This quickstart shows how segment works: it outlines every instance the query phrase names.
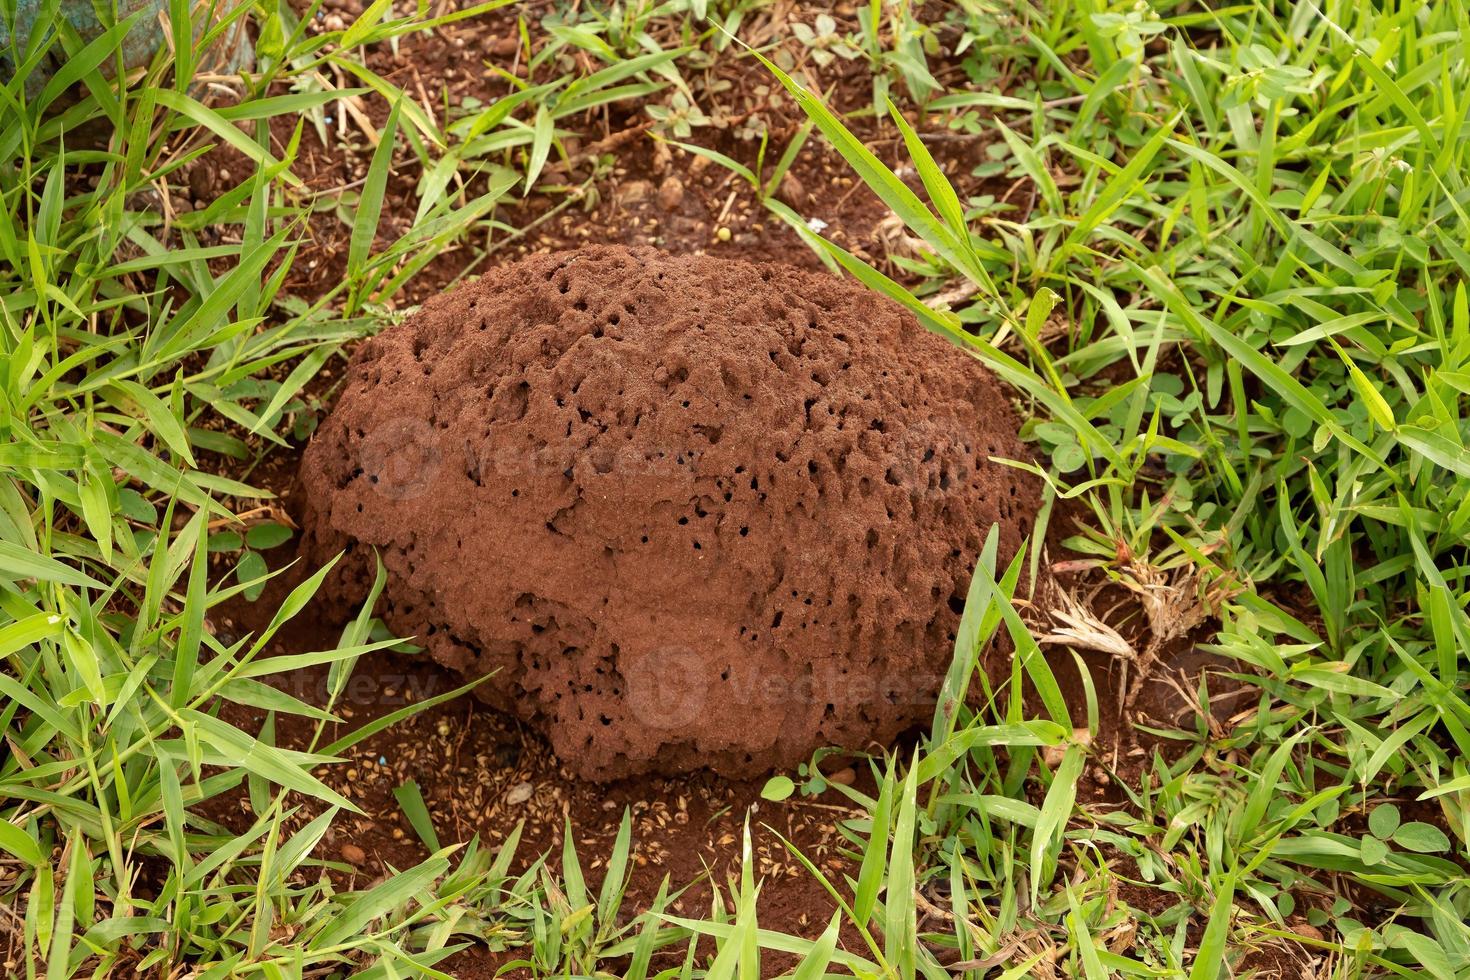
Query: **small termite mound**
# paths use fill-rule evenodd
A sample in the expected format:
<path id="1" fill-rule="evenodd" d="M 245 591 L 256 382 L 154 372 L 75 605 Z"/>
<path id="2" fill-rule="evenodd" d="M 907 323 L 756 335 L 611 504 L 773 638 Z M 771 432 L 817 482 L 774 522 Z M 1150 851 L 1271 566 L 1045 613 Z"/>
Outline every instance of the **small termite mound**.
<path id="1" fill-rule="evenodd" d="M 308 555 L 317 562 L 347 552 L 324 592 L 345 609 L 363 601 L 380 554 L 389 574 L 382 614 L 398 635 L 414 636 L 437 661 L 470 675 L 493 674 L 476 689 L 482 699 L 542 729 L 567 767 L 592 780 L 701 768 L 743 777 L 798 763 L 823 744 L 863 749 L 928 719 L 948 664 L 970 571 L 993 526 L 1005 563 L 1033 530 L 1039 491 L 1032 477 L 993 458 L 1025 459 L 1011 410 L 994 380 L 974 358 L 925 331 L 902 309 L 850 282 L 780 267 L 611 247 L 530 257 L 433 300 L 407 321 L 358 347 L 340 401 L 313 438 L 303 462 Z"/>

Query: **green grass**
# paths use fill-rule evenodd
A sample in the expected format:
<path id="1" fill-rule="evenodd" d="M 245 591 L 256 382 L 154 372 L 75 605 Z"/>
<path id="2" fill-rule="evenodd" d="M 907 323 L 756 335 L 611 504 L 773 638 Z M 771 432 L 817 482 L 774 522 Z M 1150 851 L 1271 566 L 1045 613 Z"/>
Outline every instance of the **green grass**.
<path id="1" fill-rule="evenodd" d="M 547 174 L 585 114 L 617 100 L 647 107 L 664 137 L 701 145 L 706 59 L 746 57 L 712 22 L 738 36 L 754 5 L 646 2 L 521 20 L 535 74 L 505 79 L 507 96 L 489 105 L 425 105 L 367 68 L 363 52 L 434 23 L 377 5 L 339 32 L 309 33 L 283 3 L 240 7 L 259 29 L 258 71 L 208 107 L 166 54 L 122 85 L 112 80 L 118 31 L 90 44 L 44 27 L 23 66 L 63 51 L 66 77 L 33 100 L 13 81 L 0 94 L 0 421 L 0 928 L 12 972 L 29 977 L 195 968 L 200 975 L 425 974 L 464 942 L 512 950 L 532 975 L 649 975 L 654 950 L 703 936 L 672 976 L 755 977 L 771 952 L 800 953 L 799 976 L 1227 976 L 1257 947 L 1315 951 L 1324 976 L 1470 977 L 1470 615 L 1470 426 L 1470 236 L 1468 15 L 1458 5 L 1290 4 L 956 4 L 940 31 L 906 4 L 872 2 L 852 37 L 794 41 L 870 68 L 876 113 L 893 98 L 993 147 L 979 175 L 1028 189 L 1010 201 L 958 195 L 901 113 L 882 121 L 904 144 L 922 192 L 904 183 L 816 98 L 785 79 L 813 126 L 933 252 L 901 263 L 913 290 L 805 232 L 824 255 L 987 363 L 1025 400 L 1049 503 L 1078 500 L 1087 519 L 1067 543 L 1096 577 L 1138 597 L 1136 618 L 1162 639 L 1200 622 L 1252 689 L 1231 724 L 1162 731 L 1135 780 L 1108 773 L 1127 804 L 1104 807 L 1077 795 L 1079 776 L 1113 761 L 1095 735 L 1102 690 L 1068 707 L 1049 666 L 1069 657 L 1012 603 L 1046 568 L 1040 548 L 1001 568 L 990 545 L 975 572 L 940 715 L 912 756 L 874 760 L 877 796 L 837 786 L 869 815 L 845 828 L 860 871 L 828 886 L 839 913 L 816 941 L 763 928 L 751 862 L 724 888 L 734 914 L 673 918 L 665 903 L 624 924 L 628 834 L 602 859 L 612 870 L 594 895 L 572 845 L 512 876 L 514 847 L 439 846 L 416 786 L 399 799 L 433 856 L 363 892 L 337 892 L 312 851 L 346 801 L 311 773 L 351 747 L 321 738 L 304 754 L 219 721 L 221 699 L 328 722 L 329 715 L 260 684 L 262 649 L 320 581 L 298 587 L 265 633 L 228 643 L 205 628 L 211 609 L 237 591 L 257 591 L 271 523 L 230 524 L 265 493 L 242 482 L 270 448 L 311 430 L 314 378 L 349 342 L 394 320 L 390 299 L 451 244 L 487 260 L 522 231 L 499 222 L 494 206 L 535 188 L 568 205 L 597 191 Z M 293 169 L 306 126 L 323 133 L 348 96 L 377 101 L 385 118 L 355 197 L 310 192 Z M 345 277 L 310 303 L 283 290 L 313 220 L 341 212 L 353 218 Z M 159 197 L 194 159 L 227 142 L 247 168 L 211 205 L 162 217 Z M 803 220 L 771 194 L 807 138 L 727 164 L 786 221 Z M 370 597 L 327 660 L 340 694 L 358 657 L 381 644 Z M 257 819 L 250 832 L 230 835 L 198 814 L 198 803 L 245 784 Z M 984 643 L 1003 630 L 1018 651 L 1009 689 L 990 692 L 975 665 Z M 940 92 L 930 70 L 939 36 L 957 50 L 965 82 Z M 287 834 L 288 790 L 329 803 L 325 815 Z M 395 242 L 377 233 L 385 209 L 408 207 L 415 221 Z M 390 167 L 420 175 L 409 202 L 389 196 Z M 237 571 L 210 577 L 209 550 L 239 554 Z M 1158 650 L 1144 638 L 1128 655 L 1135 680 Z M 813 768 L 796 780 L 802 793 L 829 789 Z M 837 947 L 843 921 L 862 943 Z"/>

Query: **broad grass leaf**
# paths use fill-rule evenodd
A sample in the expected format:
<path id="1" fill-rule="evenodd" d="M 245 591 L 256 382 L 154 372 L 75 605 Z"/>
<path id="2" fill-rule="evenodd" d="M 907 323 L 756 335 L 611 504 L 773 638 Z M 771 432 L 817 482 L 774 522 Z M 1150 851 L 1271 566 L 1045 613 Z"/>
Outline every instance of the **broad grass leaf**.
<path id="1" fill-rule="evenodd" d="M 33 867 L 39 867 L 45 862 L 46 857 L 41 850 L 39 842 L 25 831 L 6 820 L 0 820 L 0 848 Z"/>
<path id="2" fill-rule="evenodd" d="M 310 773 L 310 767 L 339 760 L 324 755 L 297 753 L 266 744 L 224 722 L 188 708 L 182 715 L 192 726 L 200 741 L 218 753 L 222 762 L 259 776 L 283 788 L 297 791 L 353 813 L 361 813 L 358 807 Z"/>
<path id="3" fill-rule="evenodd" d="M 331 918 L 326 926 L 309 943 L 310 949 L 321 950 L 332 948 L 348 941 L 357 935 L 376 919 L 415 902 L 422 902 L 431 892 L 432 884 L 448 870 L 449 862 L 446 857 L 435 856 L 417 866 L 391 876 L 369 891 L 357 893 L 335 918 Z"/>
<path id="4" fill-rule="evenodd" d="M 885 960 L 896 969 L 901 980 L 912 980 L 916 973 L 918 937 L 917 930 L 917 906 L 914 897 L 916 874 L 914 851 L 917 816 L 917 779 L 918 771 L 917 757 L 910 767 L 902 786 L 889 863 L 884 906 L 884 920 Z"/>
<path id="5" fill-rule="evenodd" d="M 15 581 L 31 579 L 82 588 L 104 589 L 103 583 L 55 559 L 18 546 L 8 541 L 0 541 L 0 577 Z"/>
<path id="6" fill-rule="evenodd" d="M 1217 883 L 1215 899 L 1190 971 L 1189 980 L 1216 980 L 1225 962 L 1237 875 L 1233 871 L 1224 875 Z"/>
<path id="7" fill-rule="evenodd" d="M 420 789 L 416 781 L 411 779 L 394 789 L 393 794 L 401 809 L 418 836 L 430 852 L 438 852 L 441 847 L 432 819 Z"/>
<path id="8" fill-rule="evenodd" d="M 1441 432 L 1407 424 L 1398 427 L 1396 434 L 1400 442 L 1413 452 L 1438 466 L 1462 476 L 1470 477 L 1470 452 Z"/>
<path id="9" fill-rule="evenodd" d="M 555 119 L 546 106 L 538 107 L 532 121 L 532 146 L 526 168 L 524 192 L 528 194 L 534 185 L 549 156 L 555 133 Z"/>
<path id="10" fill-rule="evenodd" d="M 348 277 L 356 282 L 362 278 L 379 226 L 396 139 L 402 103 L 400 99 L 393 102 L 370 163 L 359 198 L 357 212 L 354 218 L 349 245 L 347 265 Z"/>
<path id="11" fill-rule="evenodd" d="M 1077 787 L 1086 759 L 1086 748 L 1080 745 L 1073 745 L 1067 749 L 1053 776 L 1042 805 L 1032 836 L 1030 857 L 1031 896 L 1034 904 L 1039 898 L 1043 884 L 1049 884 L 1055 869 L 1055 860 L 1051 856 L 1052 849 L 1062 842 L 1067 822 L 1071 816 Z"/>
<path id="12" fill-rule="evenodd" d="M 834 912 L 829 924 L 809 950 L 803 954 L 800 964 L 792 976 L 792 980 L 823 980 L 834 953 L 840 933 L 841 911 Z"/>
<path id="13" fill-rule="evenodd" d="M 218 688 L 216 696 L 235 703 L 273 712 L 300 716 L 331 723 L 340 720 L 329 712 L 307 703 L 280 689 L 247 677 L 234 677 Z"/>
<path id="14" fill-rule="evenodd" d="M 869 835 L 861 863 L 853 900 L 854 919 L 859 926 L 866 927 L 871 920 L 877 897 L 886 877 L 889 830 L 894 798 L 898 786 L 891 761 L 879 787 L 877 800 L 871 811 Z"/>
<path id="15" fill-rule="evenodd" d="M 597 902 L 599 924 L 603 927 L 614 921 L 622 901 L 626 881 L 628 861 L 631 849 L 631 811 L 625 806 L 615 841 L 606 862 L 606 869 Z"/>
<path id="16" fill-rule="evenodd" d="M 30 615 L 0 627 L 0 661 L 19 650 L 59 635 L 65 627 L 63 618 L 55 613 L 42 612 Z"/>
<path id="17" fill-rule="evenodd" d="M 214 110 L 203 105 L 184 93 L 165 89 L 155 89 L 152 95 L 160 105 L 182 116 L 190 123 L 206 128 L 243 155 L 259 165 L 276 171 L 282 179 L 293 186 L 301 186 L 301 182 L 267 150 L 245 135 L 233 122 L 222 117 Z"/>

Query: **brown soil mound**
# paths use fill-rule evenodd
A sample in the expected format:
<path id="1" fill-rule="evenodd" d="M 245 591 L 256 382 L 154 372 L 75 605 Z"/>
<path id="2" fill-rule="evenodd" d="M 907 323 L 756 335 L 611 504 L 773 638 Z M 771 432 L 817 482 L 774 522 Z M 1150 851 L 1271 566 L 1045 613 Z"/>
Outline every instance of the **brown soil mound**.
<path id="1" fill-rule="evenodd" d="M 788 269 L 611 247 L 531 257 L 429 302 L 419 314 L 358 348 L 341 401 L 314 437 L 303 464 L 309 555 L 318 562 L 345 548 L 342 570 L 326 586 L 327 598 L 351 606 L 366 594 L 375 548 L 390 572 L 383 616 L 400 635 L 413 634 L 438 661 L 469 674 L 496 673 L 477 689 L 484 699 L 544 729 L 566 765 L 593 780 L 700 768 L 743 776 L 797 763 L 822 744 L 861 748 L 928 719 L 946 667 L 970 568 L 991 525 L 999 524 L 1005 561 L 1032 529 L 1037 502 L 1033 480 L 986 457 L 1024 458 L 1005 399 L 980 364 L 919 327 L 907 313 L 854 284 Z"/>

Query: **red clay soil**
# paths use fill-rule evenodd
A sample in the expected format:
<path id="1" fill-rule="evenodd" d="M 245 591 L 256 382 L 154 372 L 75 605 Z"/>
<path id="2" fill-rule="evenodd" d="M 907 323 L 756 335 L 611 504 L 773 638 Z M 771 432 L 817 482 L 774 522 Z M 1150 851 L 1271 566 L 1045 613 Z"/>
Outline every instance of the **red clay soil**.
<path id="1" fill-rule="evenodd" d="M 521 839 L 510 871 L 518 875 L 548 849 L 557 868 L 567 820 L 590 888 L 599 889 L 625 808 L 632 820 L 632 845 L 623 921 L 646 910 L 667 878 L 671 915 L 707 917 L 716 887 L 739 875 L 742 829 L 749 813 L 756 874 L 762 881 L 760 915 L 763 926 L 815 939 L 835 909 L 830 897 L 780 843 L 788 840 L 836 882 L 857 873 L 838 825 L 863 816 L 839 788 L 773 805 L 759 798 L 763 781 L 730 781 L 708 773 L 639 778 L 598 785 L 575 778 L 560 765 L 544 739 L 510 717 L 464 696 L 427 708 L 351 748 L 346 763 L 319 767 L 314 773 L 363 811 L 339 814 L 313 857 L 337 863 L 333 876 L 343 887 L 364 888 L 429 856 L 393 795 L 409 780 L 418 784 L 442 845 L 478 839 L 496 851 L 517 831 Z M 463 679 L 426 659 L 381 651 L 361 658 L 332 711 L 343 721 L 328 725 L 316 748 L 403 707 L 420 703 L 458 687 Z M 462 980 L 494 977 L 508 962 L 527 955 L 528 936 L 513 924 L 462 932 L 455 941 L 477 940 L 439 968 Z M 256 604 L 236 600 L 216 612 L 211 627 L 228 638 L 262 629 L 287 593 L 308 572 L 297 565 L 273 581 Z M 270 656 L 331 648 L 339 633 L 314 603 L 284 627 L 267 651 Z M 255 820 L 244 785 L 196 807 L 199 814 L 239 834 Z M 266 676 L 263 681 L 319 707 L 326 707 L 327 671 L 324 666 Z M 297 750 L 311 750 L 316 723 L 304 717 L 278 713 L 273 720 L 274 744 Z M 864 765 L 833 757 L 823 767 L 871 796 L 875 791 Z M 251 733 L 261 730 L 263 711 L 222 702 L 221 717 Z M 319 801 L 294 796 L 285 829 L 293 833 L 324 810 Z M 681 945 L 655 958 L 654 969 L 678 965 L 686 949 Z M 791 957 L 766 956 L 765 976 L 791 967 Z M 860 953 L 865 948 L 861 937 L 844 930 L 843 947 Z M 287 493 L 286 504 L 299 511 L 299 494 Z M 526 974 L 512 967 L 507 977 Z"/>
<path id="2" fill-rule="evenodd" d="M 612 246 L 529 258 L 429 302 L 419 314 L 359 347 L 339 403 L 314 436 L 302 466 L 309 563 L 348 552 L 324 594 L 345 613 L 362 603 L 379 553 L 389 573 L 384 618 L 399 635 L 414 635 L 438 662 L 472 676 L 493 675 L 475 690 L 488 702 L 543 731 L 567 767 L 594 780 L 702 769 L 744 778 L 802 762 L 818 747 L 881 745 L 932 715 L 972 567 L 991 526 L 999 528 L 1000 562 L 1007 562 L 1033 527 L 1039 494 L 1033 478 L 993 458 L 1024 459 L 1013 416 L 988 372 L 896 306 L 853 283 L 790 269 Z"/>

